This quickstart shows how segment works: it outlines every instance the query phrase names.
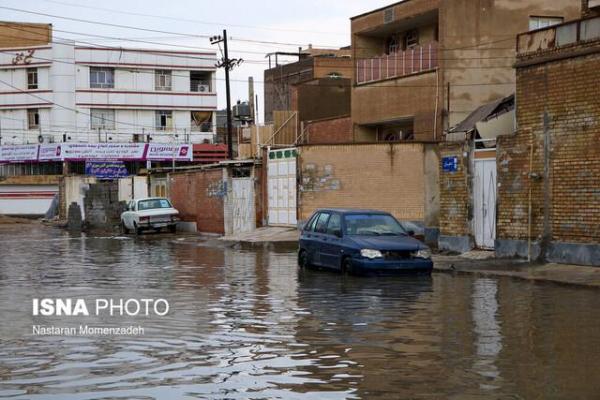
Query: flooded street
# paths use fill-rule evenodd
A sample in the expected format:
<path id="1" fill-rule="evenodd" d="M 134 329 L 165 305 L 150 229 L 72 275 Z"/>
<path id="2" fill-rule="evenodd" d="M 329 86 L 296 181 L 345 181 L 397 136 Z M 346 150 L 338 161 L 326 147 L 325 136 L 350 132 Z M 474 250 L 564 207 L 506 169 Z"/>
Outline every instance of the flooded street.
<path id="1" fill-rule="evenodd" d="M 294 251 L 243 250 L 224 247 L 192 237 L 148 234 L 142 238 L 74 235 L 55 229 L 32 224 L 20 226 L 0 226 L 0 398 L 21 399 L 377 399 L 409 398 L 438 399 L 588 399 L 600 397 L 600 294 L 595 290 L 472 275 L 435 273 L 430 277 L 347 277 L 320 271 L 298 271 Z M 167 316 L 32 316 L 32 298 L 60 298 L 164 298 L 171 306 Z M 142 326 L 143 336 L 104 336 L 32 335 L 32 325 L 65 325 Z"/>

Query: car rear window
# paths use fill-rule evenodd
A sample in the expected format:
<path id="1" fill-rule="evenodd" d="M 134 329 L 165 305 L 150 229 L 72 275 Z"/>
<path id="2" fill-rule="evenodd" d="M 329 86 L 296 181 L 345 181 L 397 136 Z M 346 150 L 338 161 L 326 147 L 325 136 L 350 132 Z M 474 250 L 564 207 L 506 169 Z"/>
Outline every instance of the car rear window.
<path id="1" fill-rule="evenodd" d="M 138 202 L 138 210 L 142 211 L 143 210 L 155 209 L 166 208 L 171 208 L 171 206 L 170 202 L 166 199 L 150 199 L 146 200 L 142 200 Z"/>

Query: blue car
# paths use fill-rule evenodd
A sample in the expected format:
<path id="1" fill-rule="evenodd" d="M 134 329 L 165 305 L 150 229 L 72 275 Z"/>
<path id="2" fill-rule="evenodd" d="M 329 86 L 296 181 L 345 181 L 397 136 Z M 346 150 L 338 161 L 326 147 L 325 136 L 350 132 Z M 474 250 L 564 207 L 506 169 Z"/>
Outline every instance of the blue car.
<path id="1" fill-rule="evenodd" d="M 430 249 L 420 241 L 412 237 L 413 232 L 407 230 L 389 213 L 380 211 L 345 209 L 322 209 L 315 212 L 307 222 L 301 232 L 299 245 L 298 262 L 301 267 L 317 266 L 334 269 L 351 274 L 366 273 L 431 272 L 433 268 Z"/>

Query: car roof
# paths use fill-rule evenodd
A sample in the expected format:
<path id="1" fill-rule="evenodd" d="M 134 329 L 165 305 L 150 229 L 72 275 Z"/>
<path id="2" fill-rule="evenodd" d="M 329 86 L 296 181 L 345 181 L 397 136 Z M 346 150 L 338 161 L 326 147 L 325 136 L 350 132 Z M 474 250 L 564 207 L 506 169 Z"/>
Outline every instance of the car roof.
<path id="1" fill-rule="evenodd" d="M 167 198 L 163 197 L 145 197 L 147 198 L 143 198 L 135 199 L 135 201 L 140 202 L 138 201 L 153 200 L 168 200 Z"/>
<path id="2" fill-rule="evenodd" d="M 369 209 L 363 209 L 341 208 L 321 208 L 323 209 L 318 209 L 314 212 L 325 212 L 323 211 L 334 212 L 344 214 L 390 214 L 389 212 L 385 211 Z"/>

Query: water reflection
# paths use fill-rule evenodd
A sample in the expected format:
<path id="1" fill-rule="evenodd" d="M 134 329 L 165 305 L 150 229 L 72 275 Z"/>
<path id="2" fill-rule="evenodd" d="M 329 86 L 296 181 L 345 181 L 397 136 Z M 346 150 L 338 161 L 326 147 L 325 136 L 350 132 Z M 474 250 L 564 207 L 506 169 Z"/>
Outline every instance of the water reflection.
<path id="1" fill-rule="evenodd" d="M 596 315 L 600 300 L 596 291 L 458 275 L 435 274 L 431 277 L 355 278 L 319 271 L 296 269 L 294 252 L 232 249 L 193 237 L 154 235 L 138 238 L 72 236 L 49 228 L 0 228 L 0 319 L 0 398 L 35 399 L 87 399 L 110 398 L 144 399 L 201 398 L 383 399 L 396 398 L 594 398 L 600 390 L 597 378 L 600 365 L 600 322 Z M 142 324 L 147 331 L 143 337 L 93 337 L 31 336 L 31 324 L 67 322 L 60 319 L 31 317 L 31 297 L 162 297 L 170 300 L 173 311 L 165 318 L 90 318 L 85 324 Z"/>

